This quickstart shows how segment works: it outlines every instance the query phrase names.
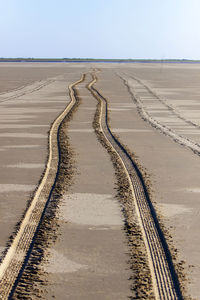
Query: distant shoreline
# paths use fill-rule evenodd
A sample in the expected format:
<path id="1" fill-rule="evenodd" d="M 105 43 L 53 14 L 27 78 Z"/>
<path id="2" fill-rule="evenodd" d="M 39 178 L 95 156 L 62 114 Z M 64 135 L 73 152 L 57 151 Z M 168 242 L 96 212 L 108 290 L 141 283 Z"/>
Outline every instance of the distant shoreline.
<path id="1" fill-rule="evenodd" d="M 100 59 L 80 58 L 76 58 L 70 59 L 72 58 L 62 58 L 64 59 L 56 58 L 0 58 L 0 62 L 27 62 L 42 63 L 40 62 L 47 63 L 200 63 L 200 60 L 179 59 L 166 59 L 162 60 L 158 59 Z"/>

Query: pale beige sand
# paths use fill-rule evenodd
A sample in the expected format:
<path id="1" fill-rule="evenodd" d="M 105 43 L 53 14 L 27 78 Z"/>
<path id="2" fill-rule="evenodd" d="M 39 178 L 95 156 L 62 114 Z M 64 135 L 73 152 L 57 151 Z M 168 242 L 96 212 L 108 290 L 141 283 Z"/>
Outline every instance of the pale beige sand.
<path id="1" fill-rule="evenodd" d="M 41 107 L 39 108 L 31 107 L 31 110 L 30 109 L 30 107 L 24 108 L 20 107 L 18 108 L 11 108 L 10 107 L 9 112 L 10 117 L 12 115 L 17 115 L 15 114 L 23 115 L 21 114 L 25 115 L 30 114 L 31 111 L 31 114 L 35 113 L 40 114 L 44 113 L 57 112 L 61 109 L 59 108 L 45 108 Z M 5 105 L 4 108 L 6 108 Z M 11 102 L 10 100 L 9 103 Z M 3 109 L 3 106 L 2 107 Z"/>
<path id="2" fill-rule="evenodd" d="M 10 118 L 7 118 L 3 120 L 0 119 L 0 124 L 4 124 L 7 123 L 5 124 L 9 123 L 11 124 L 14 123 L 20 123 L 24 124 L 22 123 L 27 121 L 24 119 L 14 119 L 14 120 Z"/>
<path id="3" fill-rule="evenodd" d="M 88 133 L 93 132 L 93 130 L 91 129 L 84 129 L 78 128 L 80 129 L 69 129 L 68 133 L 69 132 L 78 132 L 81 133 L 79 132 L 85 133 L 83 132 Z"/>
<path id="4" fill-rule="evenodd" d="M 28 185 L 12 184 L 0 184 L 0 193 L 11 192 L 15 191 L 14 192 L 28 191 L 32 191 L 37 187 L 34 185 Z"/>
<path id="5" fill-rule="evenodd" d="M 22 168 L 28 169 L 43 168 L 45 167 L 45 164 L 40 164 L 34 163 L 30 164 L 32 163 L 17 163 L 19 164 L 7 165 L 5 166 L 8 168 L 20 168 L 24 169 Z"/>
<path id="6" fill-rule="evenodd" d="M 76 272 L 80 270 L 81 269 L 85 269 L 89 266 L 77 263 L 69 259 L 64 255 L 53 249 L 50 250 L 49 259 L 49 264 L 46 264 L 44 267 L 45 272 L 52 273 L 67 273 Z"/>
<path id="7" fill-rule="evenodd" d="M 3 148 L 8 149 L 22 149 L 25 148 L 23 149 L 30 148 L 38 148 L 42 146 L 40 145 L 35 145 L 37 144 L 33 145 L 27 144 L 29 145 L 11 145 L 3 146 Z"/>
<path id="8" fill-rule="evenodd" d="M 49 125 L 35 124 L 0 124 L 0 129 L 12 129 L 16 128 L 19 129 L 17 128 L 22 129 L 20 128 L 24 129 L 23 128 L 29 129 L 27 128 L 35 128 L 48 127 L 49 129 Z"/>
<path id="9" fill-rule="evenodd" d="M 2 113 L 1 116 L 1 121 L 5 121 L 5 120 L 10 122 L 10 119 L 13 123 L 13 121 L 15 122 L 16 120 L 29 119 L 35 119 L 36 117 L 36 115 L 23 115 L 19 114 L 15 115 L 13 113 L 13 115 L 8 113 L 6 114 L 7 113 Z"/>
<path id="10" fill-rule="evenodd" d="M 140 133 L 146 132 L 144 133 L 149 132 L 150 132 L 149 130 L 145 129 L 132 129 L 128 128 L 130 129 L 113 128 L 112 131 L 112 132 L 117 133 L 127 133 L 131 132 Z"/>
<path id="11" fill-rule="evenodd" d="M 22 133 L 15 132 L 11 133 L 0 133 L 0 137 L 5 137 L 20 138 L 28 138 L 32 139 L 36 138 L 37 139 L 46 138 L 46 135 L 45 134 L 35 133 Z"/>
<path id="12" fill-rule="evenodd" d="M 200 187 L 192 187 L 190 188 L 189 188 L 184 189 L 188 192 L 196 193 L 200 193 Z"/>
<path id="13" fill-rule="evenodd" d="M 15 89 L 19 89 L 21 87 L 32 84 L 36 81 L 44 80 L 49 77 L 53 77 L 67 72 L 73 76 L 73 69 L 65 64 L 58 64 L 60 65 L 48 63 L 47 64 L 41 63 L 36 64 L 32 63 L 6 63 L 1 65 L 0 80 L 0 91 L 1 93 Z"/>
<path id="14" fill-rule="evenodd" d="M 188 214 L 193 214 L 193 209 L 183 205 L 171 204 L 169 204 L 163 203 L 159 205 L 159 209 L 160 209 L 163 216 L 168 217 L 172 217 L 176 216 L 180 214 L 185 214 L 190 213 Z"/>
<path id="15" fill-rule="evenodd" d="M 61 210 L 61 215 L 64 220 L 73 223 L 81 225 L 90 225 L 99 226 L 106 225 L 110 226 L 115 225 L 119 225 L 123 226 L 123 221 L 122 223 L 123 218 L 120 209 L 118 201 L 113 199 L 112 195 L 102 194 L 77 193 L 75 194 L 69 194 L 64 197 L 64 203 L 65 207 L 63 206 Z"/>
<path id="16" fill-rule="evenodd" d="M 128 108 L 109 108 L 109 111 L 117 111 L 118 112 L 131 110 Z"/>

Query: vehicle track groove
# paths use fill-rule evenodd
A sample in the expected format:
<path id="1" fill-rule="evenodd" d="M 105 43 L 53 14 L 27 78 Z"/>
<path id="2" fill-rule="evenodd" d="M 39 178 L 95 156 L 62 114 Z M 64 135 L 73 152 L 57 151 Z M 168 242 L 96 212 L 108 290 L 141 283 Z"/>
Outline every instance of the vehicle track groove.
<path id="1" fill-rule="evenodd" d="M 6 92 L 0 94 L 0 104 L 5 102 L 19 98 L 26 95 L 31 94 L 55 82 L 55 78 L 50 78 L 46 80 L 41 80 L 37 82 L 33 82 L 32 84 L 29 84 L 13 90 Z M 14 95 L 5 97 L 1 101 L 1 96 L 4 95 L 9 94 L 13 94 L 11 93 L 15 93 Z"/>
<path id="2" fill-rule="evenodd" d="M 133 197 L 138 218 L 143 235 L 144 241 L 148 255 L 149 262 L 153 283 L 155 298 L 161 300 L 172 300 L 183 299 L 181 293 L 177 276 L 173 265 L 171 256 L 165 239 L 158 222 L 155 211 L 150 200 L 141 174 L 133 160 L 126 150 L 116 137 L 112 133 L 108 124 L 108 102 L 94 86 L 97 81 L 97 76 L 93 73 L 93 79 L 88 86 L 88 88 L 94 97 L 100 104 L 100 113 L 99 120 L 100 130 L 104 136 L 105 139 L 112 149 L 118 156 L 125 171 L 129 182 Z"/>
<path id="3" fill-rule="evenodd" d="M 145 85 L 138 79 L 132 76 L 126 77 L 126 78 L 119 75 L 118 75 L 124 83 L 133 99 L 136 105 L 139 114 L 143 120 L 147 122 L 153 127 L 160 131 L 163 134 L 170 137 L 171 138 L 176 142 L 182 146 L 183 146 L 193 151 L 195 154 L 200 155 L 200 144 L 196 142 L 189 138 L 183 136 L 179 133 L 178 133 L 173 129 L 166 125 L 161 123 L 161 122 L 151 115 L 136 92 L 131 88 L 129 82 L 128 83 L 128 78 L 130 78 L 135 81 L 147 90 L 153 97 L 159 101 L 173 114 L 179 119 L 185 122 L 185 123 L 194 127 L 194 129 L 199 129 L 200 127 L 199 125 L 194 122 L 191 121 L 180 115 L 171 105 L 167 104 L 164 100 L 148 87 Z"/>
<path id="4" fill-rule="evenodd" d="M 65 117 L 71 112 L 76 103 L 74 87 L 85 79 L 85 74 L 83 74 L 80 80 L 77 81 L 69 86 L 69 91 L 71 100 L 63 112 L 56 118 L 51 127 L 49 135 L 49 149 L 47 166 L 42 179 L 36 191 L 32 201 L 22 221 L 18 231 L 6 253 L 4 258 L 0 266 L 0 300 L 9 299 L 14 286 L 20 274 L 30 248 L 40 224 L 54 186 L 59 166 L 59 159 L 60 151 L 58 141 L 58 134 L 60 126 Z"/>

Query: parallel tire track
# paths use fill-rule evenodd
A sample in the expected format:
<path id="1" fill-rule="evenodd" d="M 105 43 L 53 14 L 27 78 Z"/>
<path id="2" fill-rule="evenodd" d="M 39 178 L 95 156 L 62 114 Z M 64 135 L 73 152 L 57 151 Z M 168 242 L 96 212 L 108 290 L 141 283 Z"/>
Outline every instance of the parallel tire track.
<path id="1" fill-rule="evenodd" d="M 155 90 L 151 87 L 151 88 L 141 80 L 140 79 L 135 77 L 136 76 L 130 76 L 129 74 L 130 78 L 131 78 L 135 81 L 141 86 L 145 88 L 148 92 L 162 104 L 172 113 L 180 119 L 186 123 L 194 127 L 195 128 L 200 128 L 200 125 L 188 119 L 187 119 L 180 114 L 174 106 L 167 103 L 166 99 L 160 95 L 157 94 Z M 125 81 L 119 74 L 118 76 L 124 81 Z M 129 75 L 124 73 L 125 76 L 128 77 L 128 76 Z"/>
<path id="2" fill-rule="evenodd" d="M 15 92 L 15 94 L 11 96 L 8 96 L 2 99 L 2 101 L 0 98 L 0 103 L 2 103 L 19 98 L 28 94 L 31 94 L 54 82 L 56 80 L 53 78 L 49 78 L 51 79 L 44 80 L 38 81 L 40 82 L 35 82 L 31 84 L 26 85 L 8 92 L 1 93 L 0 96 L 1 97 L 2 95 L 11 94 L 14 92 Z"/>
<path id="3" fill-rule="evenodd" d="M 156 299 L 163 300 L 168 300 L 183 299 L 180 291 L 179 284 L 172 262 L 171 256 L 166 242 L 159 226 L 154 209 L 148 197 L 141 175 L 134 162 L 126 150 L 115 137 L 110 130 L 108 123 L 108 114 L 107 101 L 94 86 L 97 81 L 96 75 L 93 75 L 93 80 L 88 86 L 88 88 L 92 94 L 97 100 L 100 103 L 101 107 L 99 119 L 100 130 L 104 136 L 105 139 L 112 149 L 118 156 L 124 169 L 128 179 L 132 193 L 138 218 L 143 236 L 144 241 L 148 255 L 149 262 L 152 278 L 155 296 Z"/>
<path id="4" fill-rule="evenodd" d="M 59 128 L 63 120 L 66 116 L 73 108 L 76 102 L 74 88 L 77 84 L 81 83 L 84 79 L 85 75 L 82 75 L 81 79 L 74 83 L 69 86 L 69 90 L 71 101 L 66 108 L 58 117 L 54 122 L 51 127 L 49 135 L 49 153 L 48 160 L 45 172 L 31 203 L 22 221 L 19 229 L 0 266 L 0 300 L 8 299 L 14 285 L 19 276 L 20 272 L 25 260 L 30 247 L 33 241 L 39 225 L 41 221 L 41 218 L 45 210 L 54 185 L 57 173 L 59 162 L 59 157 L 58 138 L 58 134 Z"/>
<path id="5" fill-rule="evenodd" d="M 181 135 L 171 128 L 166 125 L 163 124 L 155 118 L 150 114 L 140 98 L 135 91 L 131 88 L 127 77 L 125 78 L 119 76 L 127 87 L 129 92 L 131 95 L 136 105 L 138 112 L 142 118 L 143 119 L 148 122 L 151 126 L 157 129 L 162 133 L 168 136 L 181 145 L 186 147 L 193 151 L 195 154 L 200 155 L 200 144 L 195 142 L 188 138 Z M 192 126 L 195 128 L 200 128 L 197 124 L 183 117 L 175 111 L 175 109 L 170 106 L 153 91 L 139 80 L 132 76 L 129 77 L 131 78 L 147 90 L 149 91 L 149 93 L 169 109 L 169 111 L 179 118 L 179 119 Z"/>

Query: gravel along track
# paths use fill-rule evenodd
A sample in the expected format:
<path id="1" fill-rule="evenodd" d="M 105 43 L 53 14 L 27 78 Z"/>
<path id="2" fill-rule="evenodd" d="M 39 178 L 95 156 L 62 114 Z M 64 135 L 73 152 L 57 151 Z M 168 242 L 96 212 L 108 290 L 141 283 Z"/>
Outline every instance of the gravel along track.
<path id="1" fill-rule="evenodd" d="M 106 142 L 118 156 L 125 171 L 129 182 L 135 204 L 135 206 L 148 256 L 152 279 L 155 297 L 157 299 L 182 299 L 178 281 L 171 259 L 169 251 L 163 235 L 160 229 L 153 207 L 148 198 L 148 196 L 140 174 L 132 159 L 129 155 L 126 150 L 112 133 L 108 124 L 108 113 L 107 108 L 108 102 L 93 85 L 98 81 L 96 75 L 93 75 L 93 81 L 88 86 L 88 88 L 92 94 L 98 101 L 100 104 L 99 124 L 100 126 L 99 130 L 103 135 Z"/>
<path id="2" fill-rule="evenodd" d="M 30 246 L 31 246 L 45 210 L 55 182 L 59 163 L 59 154 L 60 150 L 58 147 L 58 133 L 60 125 L 65 117 L 73 108 L 76 102 L 76 100 L 73 87 L 84 80 L 84 74 L 81 79 L 69 86 L 71 101 L 64 111 L 57 118 L 52 125 L 49 135 L 49 156 L 45 172 L 31 203 L 22 221 L 19 229 L 0 266 L 0 299 L 6 299 L 10 298 L 13 288 L 20 275 L 21 275 L 22 269 L 29 253 Z"/>

